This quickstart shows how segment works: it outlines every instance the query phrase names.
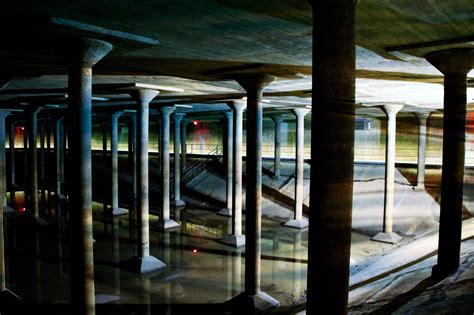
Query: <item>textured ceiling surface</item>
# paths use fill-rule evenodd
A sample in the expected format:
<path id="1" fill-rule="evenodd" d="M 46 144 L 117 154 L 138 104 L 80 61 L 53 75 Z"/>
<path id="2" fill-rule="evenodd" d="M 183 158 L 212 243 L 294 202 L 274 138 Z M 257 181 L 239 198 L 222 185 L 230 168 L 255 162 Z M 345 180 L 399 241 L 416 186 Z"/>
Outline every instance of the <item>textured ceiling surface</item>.
<path id="1" fill-rule="evenodd" d="M 78 1 L 47 0 L 43 1 L 15 1 L 5 5 L 0 14 L 0 74 L 0 100 L 5 108 L 20 103 L 45 103 L 44 93 L 53 94 L 57 104 L 61 102 L 54 93 L 64 93 L 67 85 L 66 67 L 54 51 L 66 36 L 90 36 L 109 40 L 114 46 L 113 51 L 94 67 L 94 84 L 140 82 L 181 88 L 185 92 L 167 93 L 158 96 L 156 102 L 194 103 L 196 108 L 205 102 L 242 97 L 244 92 L 235 81 L 223 79 L 218 73 L 247 72 L 271 73 L 279 78 L 266 89 L 266 109 L 310 105 L 312 75 L 311 77 L 312 19 L 311 6 L 304 0 L 202 0 L 192 1 L 184 0 L 164 1 L 151 0 L 129 1 L 118 0 Z M 358 0 L 356 15 L 356 65 L 357 73 L 356 96 L 358 103 L 371 106 L 377 103 L 403 103 L 411 110 L 419 108 L 442 109 L 442 75 L 422 57 L 429 52 L 454 47 L 472 47 L 474 43 L 474 2 L 470 0 L 437 1 L 433 0 Z M 130 103 L 126 94 L 106 95 L 109 101 L 97 105 L 124 106 Z M 469 87 L 468 102 L 472 102 L 473 96 Z M 105 92 L 97 90 L 93 92 L 104 97 Z M 34 100 L 37 95 L 42 95 L 42 99 Z"/>

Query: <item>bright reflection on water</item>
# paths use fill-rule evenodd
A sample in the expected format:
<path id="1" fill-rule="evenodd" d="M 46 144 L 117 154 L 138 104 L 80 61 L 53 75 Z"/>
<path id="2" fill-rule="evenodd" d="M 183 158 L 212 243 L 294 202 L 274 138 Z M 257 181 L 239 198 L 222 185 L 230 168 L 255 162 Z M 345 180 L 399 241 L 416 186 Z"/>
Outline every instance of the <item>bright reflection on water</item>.
<path id="1" fill-rule="evenodd" d="M 220 244 L 218 240 L 230 232 L 231 218 L 218 216 L 212 211 L 192 209 L 176 210 L 173 217 L 181 223 L 181 227 L 169 232 L 161 232 L 151 227 L 150 232 L 150 254 L 167 263 L 166 269 L 151 274 L 141 275 L 131 273 L 121 268 L 128 259 L 135 255 L 134 239 L 130 239 L 128 215 L 116 219 L 101 217 L 102 204 L 94 204 L 94 236 L 95 282 L 96 303 L 135 304 L 175 304 L 220 303 L 227 301 L 244 289 L 245 264 L 244 259 L 245 248 L 237 249 Z M 67 237 L 58 238 L 58 232 L 53 229 L 35 235 L 10 223 L 8 240 L 9 246 L 9 286 L 24 299 L 26 303 L 70 303 L 70 282 L 69 249 Z M 262 290 L 280 301 L 283 306 L 297 303 L 305 295 L 307 264 L 307 232 L 284 227 L 279 222 L 263 219 L 262 228 L 262 263 L 261 282 Z M 47 219 L 54 223 L 54 213 Z"/>

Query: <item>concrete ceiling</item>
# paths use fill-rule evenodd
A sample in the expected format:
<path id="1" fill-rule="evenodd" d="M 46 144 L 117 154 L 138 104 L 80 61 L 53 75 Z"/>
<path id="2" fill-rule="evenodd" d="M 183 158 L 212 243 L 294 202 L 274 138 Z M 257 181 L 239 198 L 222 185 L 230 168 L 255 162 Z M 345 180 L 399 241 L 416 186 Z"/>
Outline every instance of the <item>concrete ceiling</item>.
<path id="1" fill-rule="evenodd" d="M 227 78 L 237 72 L 262 72 L 275 74 L 279 79 L 267 88 L 265 108 L 310 105 L 311 75 L 312 19 L 311 9 L 306 0 L 200 0 L 84 1 L 47 0 L 43 1 L 12 1 L 3 7 L 0 18 L 0 72 L 4 88 L 0 93 L 0 100 L 4 107 L 15 106 L 17 101 L 39 103 L 26 98 L 47 93 L 64 93 L 67 85 L 66 68 L 54 52 L 64 36 L 86 35 L 110 40 L 114 45 L 114 51 L 94 67 L 94 84 L 139 82 L 183 88 L 184 93 L 169 93 L 158 97 L 156 102 L 195 103 L 195 109 L 199 110 L 199 104 L 226 98 L 226 93 L 233 97 L 241 97 L 244 92 L 236 82 Z M 357 4 L 356 25 L 356 66 L 357 72 L 356 97 L 358 103 L 405 103 L 410 110 L 420 108 L 442 109 L 442 75 L 422 57 L 429 52 L 452 47 L 474 47 L 474 2 L 470 0 L 417 0 L 359 0 Z M 100 91 L 94 91 L 114 101 L 108 105 L 125 106 L 130 103 L 127 95 L 108 95 Z M 472 101 L 474 94 L 469 88 L 468 102 Z M 8 83 L 10 76 L 15 78 Z"/>

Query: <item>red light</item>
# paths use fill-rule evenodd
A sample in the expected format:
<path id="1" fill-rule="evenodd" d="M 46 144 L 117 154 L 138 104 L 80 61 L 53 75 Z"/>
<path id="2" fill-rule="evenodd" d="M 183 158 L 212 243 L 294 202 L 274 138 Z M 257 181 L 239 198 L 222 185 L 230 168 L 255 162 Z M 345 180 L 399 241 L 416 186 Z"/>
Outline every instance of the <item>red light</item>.
<path id="1" fill-rule="evenodd" d="M 26 210 L 26 208 L 24 207 L 20 209 L 20 212 L 25 212 Z"/>
<path id="2" fill-rule="evenodd" d="M 197 253 L 199 251 L 197 249 L 193 249 L 193 253 Z"/>
<path id="3" fill-rule="evenodd" d="M 21 130 L 24 131 L 24 127 L 21 127 Z"/>
<path id="4" fill-rule="evenodd" d="M 193 123 L 195 127 L 196 126 L 198 125 L 198 121 L 194 121 Z"/>

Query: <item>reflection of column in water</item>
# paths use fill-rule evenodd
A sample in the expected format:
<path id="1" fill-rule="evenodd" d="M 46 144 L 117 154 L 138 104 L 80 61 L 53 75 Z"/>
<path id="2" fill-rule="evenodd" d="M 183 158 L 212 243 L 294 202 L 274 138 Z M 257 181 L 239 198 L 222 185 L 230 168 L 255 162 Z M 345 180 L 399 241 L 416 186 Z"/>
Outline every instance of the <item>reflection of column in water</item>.
<path id="1" fill-rule="evenodd" d="M 63 265 L 63 251 L 62 232 L 60 227 L 58 230 L 57 248 L 58 252 L 58 262 L 59 272 L 60 276 L 61 276 L 65 277 Z"/>
<path id="2" fill-rule="evenodd" d="M 296 301 L 300 299 L 301 295 L 301 270 L 300 263 L 299 263 L 295 261 L 293 264 L 293 294 Z M 294 235 L 293 236 L 294 245 L 293 246 L 293 256 L 295 260 L 299 258 L 299 252 L 301 248 L 302 240 L 302 235 L 301 231 L 296 231 Z"/>
<path id="3" fill-rule="evenodd" d="M 143 277 L 141 283 L 142 281 L 142 291 L 141 298 L 142 296 L 141 303 L 143 310 L 142 314 L 145 315 L 151 314 L 151 308 L 150 289 L 150 279 L 145 277 Z"/>
<path id="4" fill-rule="evenodd" d="M 112 219 L 113 251 L 114 274 L 113 286 L 114 288 L 114 293 L 118 298 L 120 295 L 120 271 L 119 266 L 120 258 L 120 254 L 119 231 L 119 218 L 117 217 L 113 217 Z"/>
<path id="5" fill-rule="evenodd" d="M 133 197 L 130 202 L 128 219 L 128 223 L 129 241 L 133 241 L 136 240 L 137 230 L 137 224 L 136 226 L 137 218 L 137 202 L 136 197 Z M 135 254 L 137 254 L 136 249 L 135 247 Z"/>
<path id="6" fill-rule="evenodd" d="M 168 262 L 167 263 L 166 268 L 166 274 L 169 275 L 171 271 L 171 267 L 172 263 L 171 259 L 170 240 L 171 240 L 170 233 L 166 232 L 163 235 L 164 261 Z M 171 303 L 171 285 L 168 279 L 164 284 L 164 304 L 166 305 L 170 305 Z M 170 308 L 166 307 L 167 311 Z"/>
<path id="7" fill-rule="evenodd" d="M 233 256 L 231 251 L 229 251 L 226 256 L 222 257 L 225 263 L 223 266 L 224 271 L 226 275 L 226 300 L 230 300 L 233 296 Z"/>
<path id="8" fill-rule="evenodd" d="M 35 297 L 35 303 L 37 304 L 41 304 L 42 300 L 41 295 L 42 292 L 41 287 L 41 271 L 40 250 L 40 242 L 39 233 L 35 232 L 33 242 L 34 249 L 33 247 L 34 253 L 33 251 L 35 261 L 34 268 L 35 290 L 36 288 Z"/>
<path id="9" fill-rule="evenodd" d="M 0 231 L 3 235 L 3 238 L 0 238 L 0 246 L 3 248 L 0 248 L 3 252 L 0 256 L 0 264 L 3 263 L 3 271 L 0 265 L 0 283 L 0 292 L 6 289 L 9 285 L 9 256 L 10 258 L 9 249 L 9 241 L 8 234 L 9 236 L 8 222 L 8 218 L 4 213 L 1 215 L 0 222 L 1 226 Z"/>
<path id="10" fill-rule="evenodd" d="M 242 270 L 241 253 L 237 252 L 236 252 L 234 256 L 232 256 L 232 275 L 233 291 L 233 295 L 235 295 L 241 292 L 242 292 L 243 283 L 242 274 Z"/>
<path id="11" fill-rule="evenodd" d="M 273 257 L 274 259 L 272 261 L 272 285 L 275 285 L 276 275 L 278 271 L 278 267 L 277 263 L 278 263 L 276 259 L 274 258 L 278 256 L 277 253 L 280 245 L 279 242 L 279 238 L 278 231 L 275 231 L 274 235 L 273 236 Z"/>

